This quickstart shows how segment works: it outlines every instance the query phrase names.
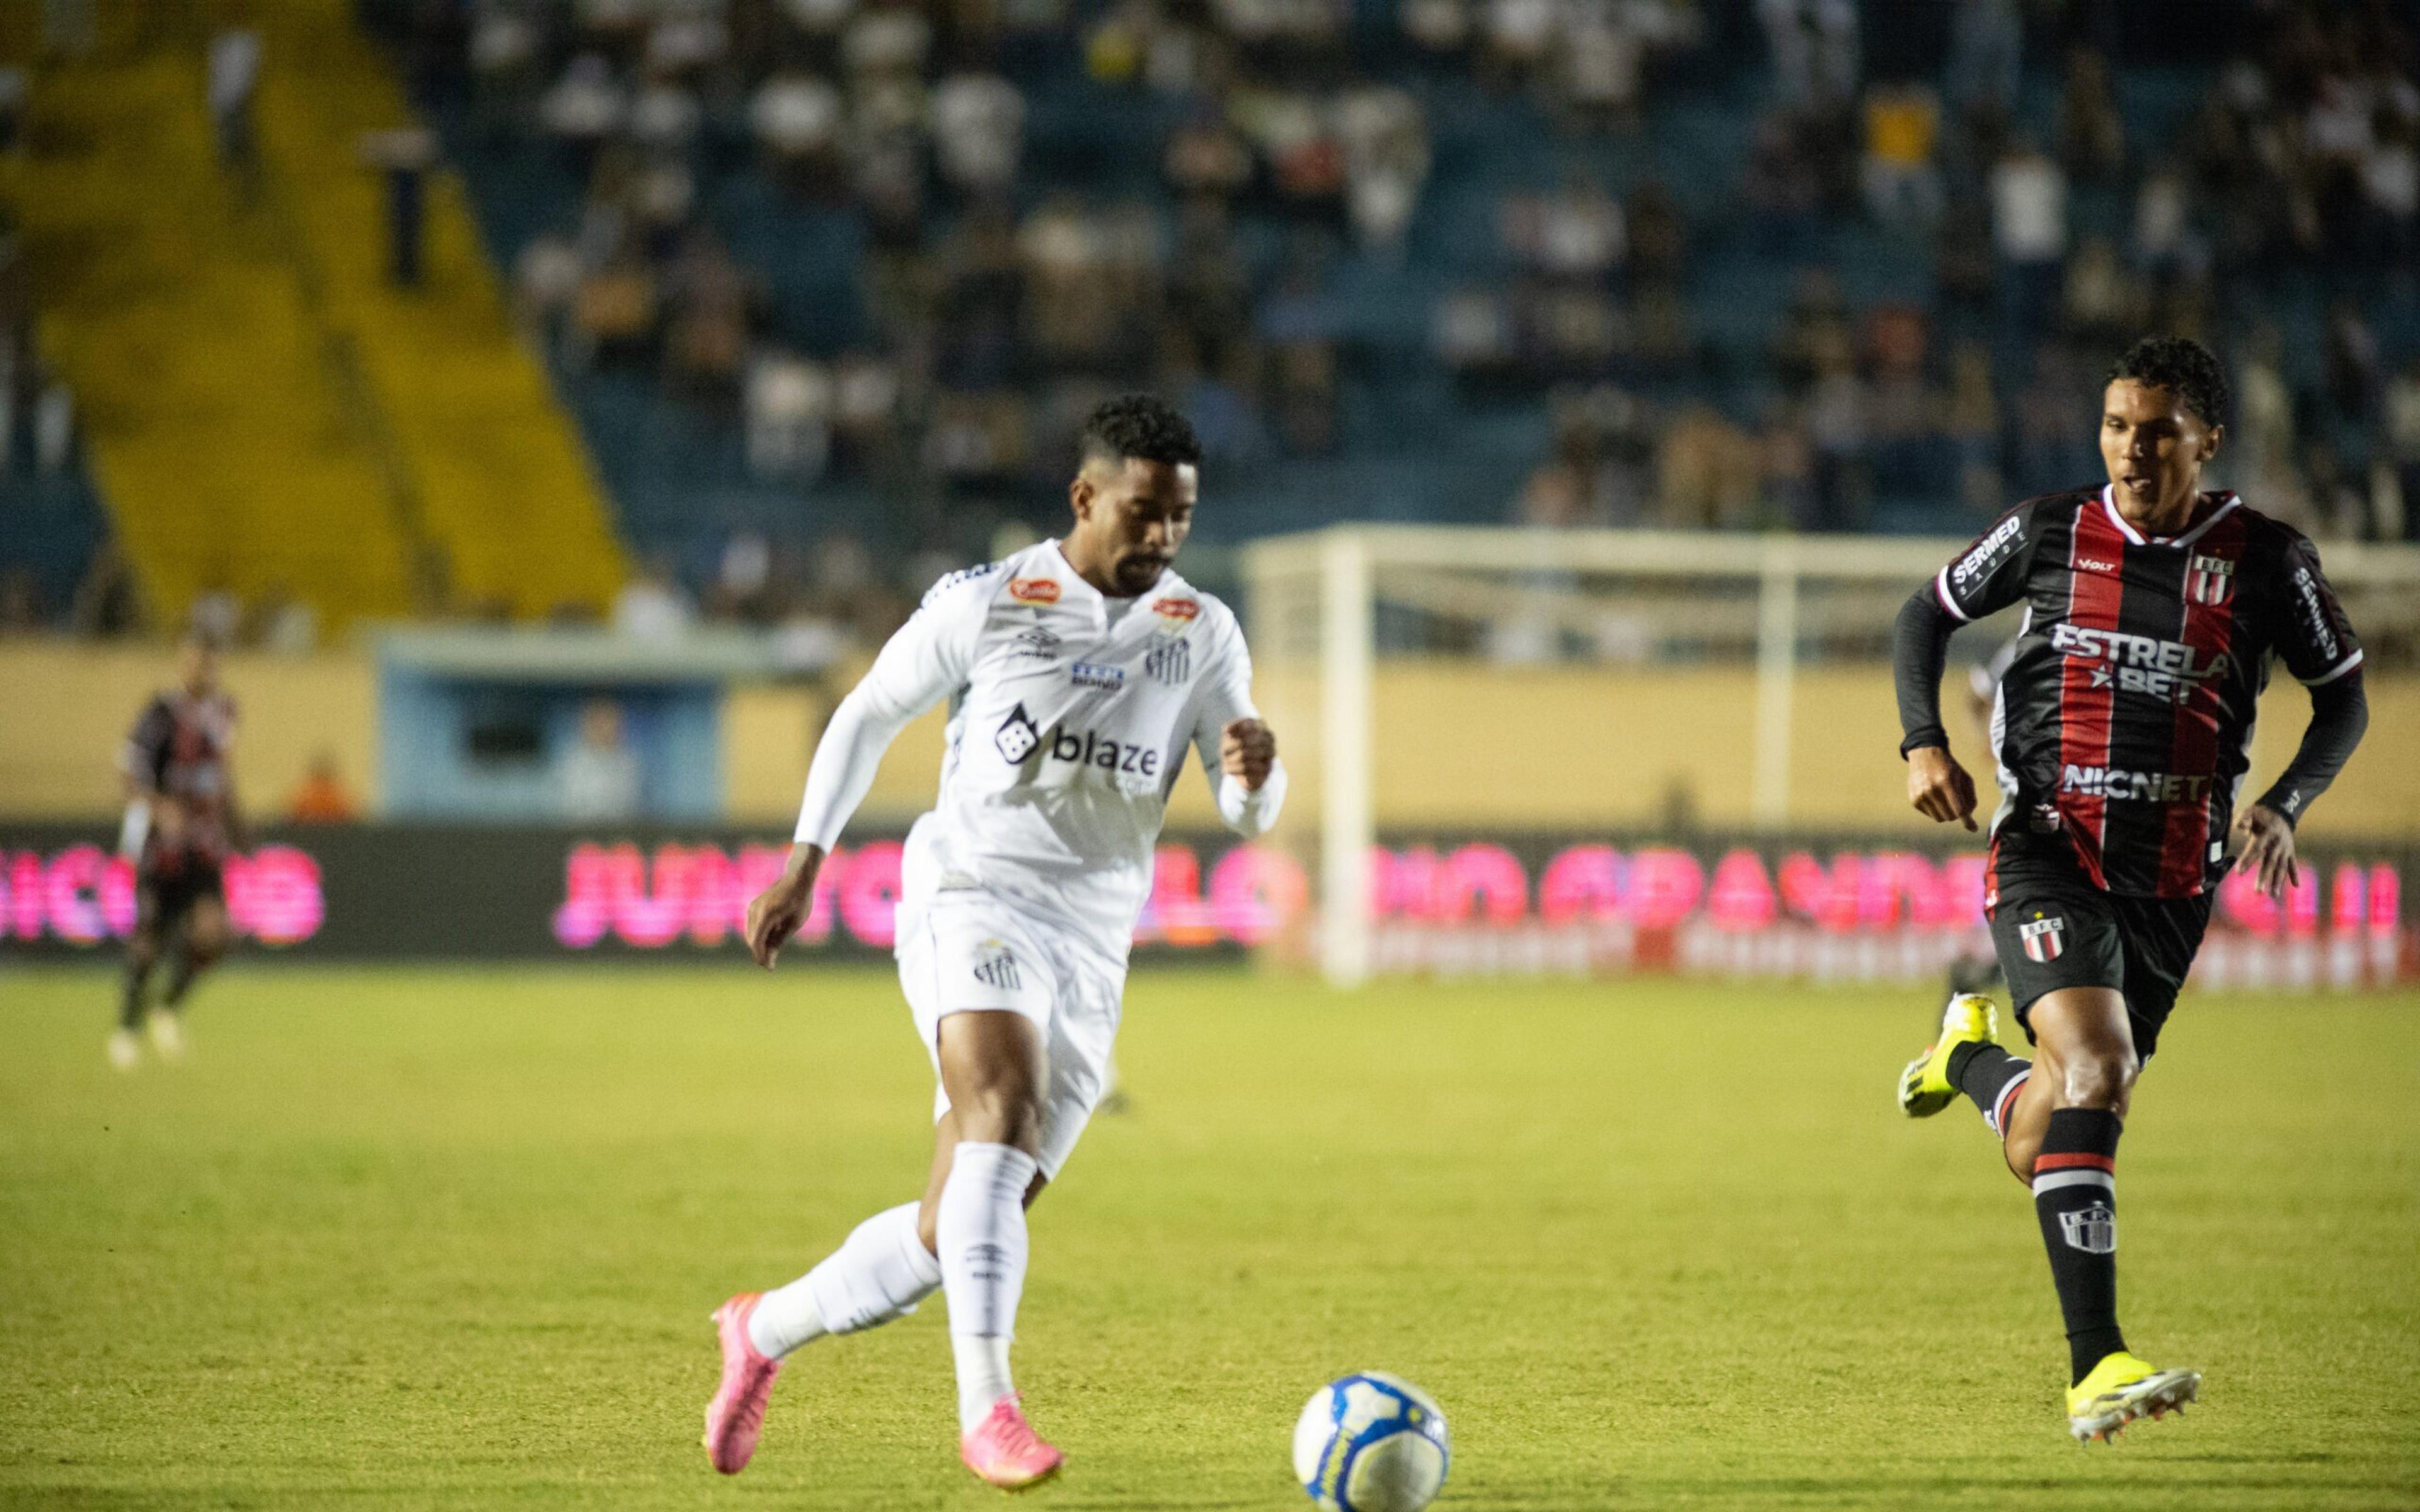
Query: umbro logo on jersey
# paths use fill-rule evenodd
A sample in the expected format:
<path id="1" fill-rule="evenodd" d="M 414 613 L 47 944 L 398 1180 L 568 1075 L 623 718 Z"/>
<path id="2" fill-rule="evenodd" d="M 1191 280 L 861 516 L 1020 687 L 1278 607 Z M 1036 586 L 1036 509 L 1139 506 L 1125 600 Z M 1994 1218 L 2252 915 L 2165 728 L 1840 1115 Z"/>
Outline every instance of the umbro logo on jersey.
<path id="1" fill-rule="evenodd" d="M 1003 759 L 1013 765 L 1022 764 L 1041 745 L 1040 732 L 1020 702 L 1014 708 L 996 732 L 995 746 Z"/>
<path id="2" fill-rule="evenodd" d="M 2236 563 L 2225 558 L 2195 553 L 2190 560 L 2187 585 L 2188 595 L 2193 602 L 2207 606 L 2222 604 L 2231 595 Z"/>
<path id="3" fill-rule="evenodd" d="M 1145 672 L 1156 681 L 1171 686 L 1182 685 L 1189 675 L 1190 641 L 1179 639 L 1166 641 L 1149 652 L 1145 658 Z"/>
<path id="4" fill-rule="evenodd" d="M 1062 592 L 1061 584 L 1056 580 L 1045 578 L 1031 579 L 1013 579 L 1009 584 L 1009 596 L 1020 602 L 1033 604 L 1053 604 L 1059 601 Z"/>
<path id="5" fill-rule="evenodd" d="M 1005 943 L 996 938 L 985 940 L 979 949 L 986 952 L 973 967 L 972 974 L 976 980 L 998 989 L 1012 992 L 1021 990 L 1021 980 L 1016 960 L 1013 952 Z"/>
<path id="6" fill-rule="evenodd" d="M 2039 918 L 2021 923 L 2018 931 L 2024 952 L 2029 959 L 2038 963 L 2047 963 L 2062 956 L 2064 949 L 2064 919 L 2060 918 Z"/>
<path id="7" fill-rule="evenodd" d="M 1050 659 L 1056 656 L 1062 645 L 1062 638 L 1044 627 L 1033 626 L 1018 632 L 1010 639 L 1011 656 L 1028 659 Z"/>
<path id="8" fill-rule="evenodd" d="M 1070 665 L 1070 678 L 1077 687 L 1107 691 L 1116 691 L 1123 687 L 1125 675 L 1124 668 L 1078 661 Z"/>

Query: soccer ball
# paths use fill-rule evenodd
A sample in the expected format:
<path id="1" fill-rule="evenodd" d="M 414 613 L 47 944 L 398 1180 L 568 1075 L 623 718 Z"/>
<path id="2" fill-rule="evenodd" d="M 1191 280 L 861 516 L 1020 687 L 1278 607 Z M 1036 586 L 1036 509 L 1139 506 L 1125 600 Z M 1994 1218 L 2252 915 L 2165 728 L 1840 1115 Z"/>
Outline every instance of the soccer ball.
<path id="1" fill-rule="evenodd" d="M 1297 1480 L 1322 1512 L 1418 1512 L 1435 1499 L 1446 1477 L 1450 1455 L 1448 1424 L 1437 1403 L 1418 1386 L 1388 1373 L 1370 1371 L 1342 1376 L 1313 1394 L 1299 1418 L 1294 1437 L 1294 1466 Z"/>

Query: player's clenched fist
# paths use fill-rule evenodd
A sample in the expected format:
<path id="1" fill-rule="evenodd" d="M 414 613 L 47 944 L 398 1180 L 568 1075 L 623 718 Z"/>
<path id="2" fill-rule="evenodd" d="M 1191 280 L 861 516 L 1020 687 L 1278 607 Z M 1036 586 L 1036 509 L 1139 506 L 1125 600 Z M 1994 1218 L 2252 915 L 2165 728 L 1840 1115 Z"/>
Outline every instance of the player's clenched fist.
<path id="1" fill-rule="evenodd" d="M 814 882 L 825 852 L 819 846 L 804 844 L 794 847 L 791 860 L 783 874 L 752 900 L 746 915 L 746 937 L 752 959 L 768 970 L 775 964 L 780 949 L 803 923 L 813 904 Z"/>
<path id="2" fill-rule="evenodd" d="M 1970 775 L 1944 747 L 1919 747 L 1908 752 L 1908 794 L 1914 809 L 1939 823 L 1962 822 L 1966 829 L 1973 832 L 1978 826 L 1973 816 L 1977 802 L 1976 790 Z"/>
<path id="3" fill-rule="evenodd" d="M 1223 729 L 1221 738 L 1221 771 L 1239 778 L 1247 790 L 1257 792 L 1265 782 L 1273 767 L 1277 752 L 1275 735 L 1265 722 L 1255 717 L 1230 721 Z"/>

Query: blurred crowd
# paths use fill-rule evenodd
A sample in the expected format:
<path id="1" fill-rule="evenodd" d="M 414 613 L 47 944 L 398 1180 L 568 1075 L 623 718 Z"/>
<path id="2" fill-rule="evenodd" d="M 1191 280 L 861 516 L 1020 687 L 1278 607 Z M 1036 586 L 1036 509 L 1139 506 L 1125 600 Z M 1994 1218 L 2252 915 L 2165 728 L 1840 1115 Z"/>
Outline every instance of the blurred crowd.
<path id="1" fill-rule="evenodd" d="M 781 628 L 808 649 L 877 635 L 917 580 L 1058 522 L 1075 430 L 1100 397 L 1147 384 L 1180 400 L 1233 492 L 1291 478 L 1298 462 L 1487 441 L 1505 460 L 1495 498 L 1395 501 L 1408 514 L 1469 517 L 1476 506 L 1530 524 L 1961 532 L 2022 495 L 2093 480 L 2099 376 L 2118 348 L 2151 329 L 2202 336 L 2228 360 L 2237 399 L 2221 480 L 2321 538 L 2420 538 L 2420 34 L 2392 0 L 2211 0 L 2224 25 L 2145 69 L 2144 15 L 2094 0 L 355 0 L 466 163 L 538 164 L 533 216 L 501 248 L 524 331 L 571 384 L 612 381 L 719 436 L 753 483 L 799 502 L 789 519 L 705 511 L 686 536 L 626 519 L 644 565 L 613 617 L 639 630 L 723 619 Z M 13 469 L 71 452 L 72 403 L 13 348 L 0 393 Z M 263 640 L 292 619 L 277 604 L 238 606 L 234 622 Z"/>
<path id="2" fill-rule="evenodd" d="M 2013 0 L 1955 0 L 1937 73 L 1859 83 L 1859 8 L 1836 0 L 1760 0 L 1776 69 L 1775 102 L 1757 122 L 1740 184 L 1746 243 L 1796 270 L 1756 371 L 1741 381 L 1694 332 L 1683 226 L 1666 189 L 1650 180 L 1619 204 L 1600 187 L 1579 183 L 1542 203 L 1506 200 L 1505 239 L 1522 271 L 1511 284 L 1459 292 L 1438 310 L 1438 352 L 1465 374 L 1552 378 L 1553 454 L 1530 477 L 1513 513 L 1530 522 L 1851 530 L 1945 522 L 1944 504 L 1969 525 L 2022 496 L 2095 480 L 2099 379 L 2117 350 L 2151 330 L 2197 336 L 2226 358 L 2237 393 L 2231 442 L 2216 472 L 2263 508 L 2324 539 L 2420 538 L 2420 333 L 2411 319 L 2420 260 L 2420 43 L 2409 12 L 2376 4 L 2266 3 L 2175 130 L 2139 132 L 2124 110 L 2102 33 L 2080 8 L 2062 30 Z M 1826 232 L 1858 226 L 1920 273 L 1904 292 L 1858 305 L 1845 296 Z M 2058 85 L 2047 110 L 2023 109 L 2025 46 L 2047 38 L 2062 43 Z M 1729 379 L 1730 406 L 1704 402 Z M 2403 317 L 2382 332 L 2380 305 Z"/>

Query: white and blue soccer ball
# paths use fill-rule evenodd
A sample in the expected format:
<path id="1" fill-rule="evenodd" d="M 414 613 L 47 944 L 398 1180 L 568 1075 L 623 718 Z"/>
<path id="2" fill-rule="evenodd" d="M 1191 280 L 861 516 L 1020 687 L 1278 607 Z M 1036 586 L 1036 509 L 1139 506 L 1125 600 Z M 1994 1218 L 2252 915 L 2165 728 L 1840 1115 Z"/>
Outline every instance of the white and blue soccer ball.
<path id="1" fill-rule="evenodd" d="M 1312 1395 L 1297 1422 L 1294 1439 L 1294 1466 L 1298 1482 L 1322 1512 L 1419 1512 L 1436 1496 L 1447 1475 L 1450 1455 L 1447 1420 L 1435 1399 L 1410 1382 L 1386 1372 L 1368 1371 L 1343 1376 Z"/>

